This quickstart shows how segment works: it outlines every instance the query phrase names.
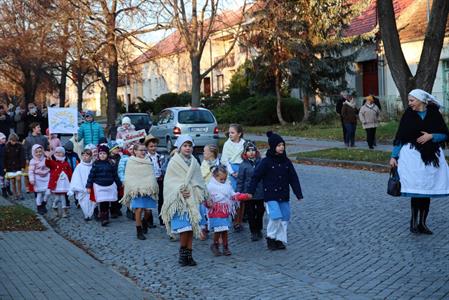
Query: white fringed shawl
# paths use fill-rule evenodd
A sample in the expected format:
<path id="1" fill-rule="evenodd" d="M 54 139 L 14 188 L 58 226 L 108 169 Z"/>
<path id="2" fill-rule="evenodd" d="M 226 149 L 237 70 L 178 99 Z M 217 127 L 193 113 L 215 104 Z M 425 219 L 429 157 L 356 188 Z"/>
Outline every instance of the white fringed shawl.
<path id="1" fill-rule="evenodd" d="M 170 221 L 177 212 L 180 216 L 187 212 L 195 236 L 198 237 L 201 231 L 199 224 L 201 217 L 199 210 L 199 206 L 201 202 L 207 199 L 208 195 L 204 180 L 202 176 L 199 164 L 196 159 L 192 157 L 190 166 L 189 167 L 179 153 L 175 153 L 169 162 L 164 180 L 164 202 L 162 207 L 161 216 L 166 226 L 167 232 L 171 235 L 171 228 Z M 188 190 L 191 196 L 185 200 L 181 191 Z"/>
<path id="2" fill-rule="evenodd" d="M 125 170 L 124 191 L 124 195 L 120 201 L 120 203 L 124 205 L 129 206 L 130 201 L 134 198 L 138 196 L 150 196 L 157 201 L 159 188 L 153 170 L 153 164 L 150 159 L 145 158 L 143 159 L 132 156 L 128 159 Z"/>

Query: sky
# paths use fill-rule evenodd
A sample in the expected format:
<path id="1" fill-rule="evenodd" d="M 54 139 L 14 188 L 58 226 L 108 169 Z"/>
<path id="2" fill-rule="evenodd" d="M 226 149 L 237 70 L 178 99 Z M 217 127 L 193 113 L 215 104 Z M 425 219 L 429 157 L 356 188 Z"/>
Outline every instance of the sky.
<path id="1" fill-rule="evenodd" d="M 163 39 L 173 32 L 173 30 L 162 30 L 158 31 L 147 34 L 143 37 L 140 38 L 146 42 L 154 44 Z M 236 9 L 242 6 L 244 2 L 244 0 L 220 0 L 222 4 L 221 7 L 224 9 L 229 10 Z"/>

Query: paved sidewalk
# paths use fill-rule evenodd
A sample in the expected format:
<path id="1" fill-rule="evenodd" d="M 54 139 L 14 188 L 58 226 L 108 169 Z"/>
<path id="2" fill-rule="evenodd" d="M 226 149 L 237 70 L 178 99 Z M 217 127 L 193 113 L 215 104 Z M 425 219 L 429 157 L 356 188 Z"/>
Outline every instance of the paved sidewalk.
<path id="1" fill-rule="evenodd" d="M 299 152 L 312 151 L 325 149 L 332 148 L 347 148 L 342 141 L 322 140 L 306 138 L 290 136 L 283 136 L 284 140 L 286 141 L 288 154 L 291 154 Z M 262 141 L 266 142 L 267 138 L 265 135 L 245 134 L 244 138 L 256 141 Z M 375 150 L 387 151 L 391 151 L 393 147 L 392 145 L 382 144 L 378 144 Z M 369 149 L 367 143 L 363 141 L 356 141 L 356 149 Z"/>
<path id="2" fill-rule="evenodd" d="M 93 258 L 77 247 L 60 236 L 51 227 L 41 233 L 37 231 L 21 232 L 0 232 L 0 299 L 124 299 L 148 299 L 141 290 L 128 279 Z M 4 199 L 0 197 L 0 205 L 9 205 Z"/>

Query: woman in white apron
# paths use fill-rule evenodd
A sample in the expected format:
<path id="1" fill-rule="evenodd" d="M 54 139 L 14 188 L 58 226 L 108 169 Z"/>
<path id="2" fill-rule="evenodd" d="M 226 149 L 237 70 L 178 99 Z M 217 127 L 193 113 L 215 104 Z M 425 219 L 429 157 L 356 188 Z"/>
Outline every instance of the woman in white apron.
<path id="1" fill-rule="evenodd" d="M 401 195 L 405 197 L 411 197 L 411 212 L 410 231 L 414 233 L 433 234 L 426 224 L 429 212 L 430 198 L 444 197 L 449 195 L 449 169 L 442 149 L 449 136 L 449 131 L 439 110 L 440 104 L 433 96 L 422 90 L 416 89 L 410 92 L 408 96 L 408 107 L 401 119 L 394 143 L 394 147 L 390 161 L 392 167 L 397 166 L 401 184 Z"/>

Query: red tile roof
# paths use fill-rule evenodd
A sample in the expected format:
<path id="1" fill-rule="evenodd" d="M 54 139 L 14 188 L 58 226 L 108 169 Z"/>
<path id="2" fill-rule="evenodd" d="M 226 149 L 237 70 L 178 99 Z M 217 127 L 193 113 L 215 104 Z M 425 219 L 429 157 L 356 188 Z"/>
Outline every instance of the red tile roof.
<path id="1" fill-rule="evenodd" d="M 346 32 L 346 36 L 352 36 L 359 35 L 370 32 L 376 28 L 377 24 L 377 0 L 372 0 L 367 8 L 359 17 L 355 18 Z M 415 0 L 393 0 L 393 4 L 395 12 L 396 18 L 400 17 L 404 10 L 412 4 Z"/>
<path id="2" fill-rule="evenodd" d="M 397 20 L 397 25 L 399 32 L 400 38 L 402 42 L 407 42 L 419 40 L 423 40 L 424 38 L 428 23 L 427 18 L 427 1 L 420 0 L 412 4 Z M 446 25 L 446 36 L 449 36 L 449 20 L 447 20 Z"/>
<path id="3" fill-rule="evenodd" d="M 151 60 L 158 57 L 166 56 L 186 51 L 186 47 L 179 32 L 175 30 L 175 32 L 156 44 L 150 49 L 143 54 L 136 58 L 133 62 L 133 64 L 141 64 Z M 240 9 L 235 11 L 225 11 L 217 16 L 212 31 L 218 31 L 233 27 L 239 23 L 242 19 L 242 14 Z M 205 23 L 205 27 L 208 25 Z"/>

